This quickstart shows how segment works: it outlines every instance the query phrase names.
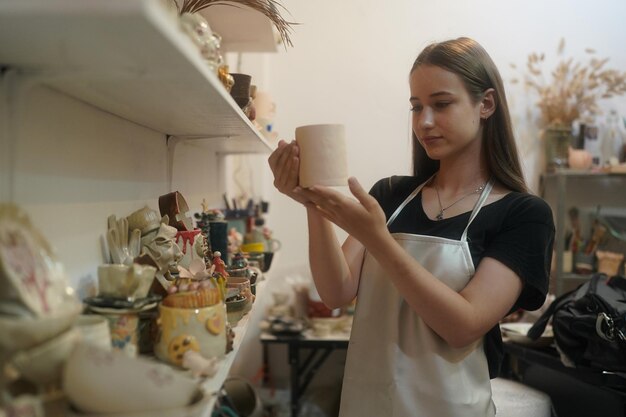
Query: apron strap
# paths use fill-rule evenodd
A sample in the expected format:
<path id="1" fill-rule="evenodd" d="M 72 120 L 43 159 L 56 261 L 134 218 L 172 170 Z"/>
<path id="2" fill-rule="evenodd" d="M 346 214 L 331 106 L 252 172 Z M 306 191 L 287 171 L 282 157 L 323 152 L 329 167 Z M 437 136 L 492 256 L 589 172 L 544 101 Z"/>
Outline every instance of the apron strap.
<path id="1" fill-rule="evenodd" d="M 474 207 L 467 225 L 461 237 L 460 241 L 467 241 L 467 233 L 470 225 L 484 204 L 492 189 L 495 181 L 492 177 L 486 185 Z M 387 221 L 387 227 L 395 220 L 402 210 L 422 189 L 422 188 L 432 180 L 436 174 L 435 174 L 426 181 L 418 186 L 397 208 Z"/>
<path id="2" fill-rule="evenodd" d="M 433 179 L 436 174 L 433 174 L 428 180 L 421 184 L 401 203 L 390 217 L 387 222 L 388 227 L 396 218 L 400 213 L 405 206 L 420 192 L 423 187 Z"/>
<path id="3" fill-rule="evenodd" d="M 493 187 L 495 181 L 492 177 L 486 185 L 474 207 L 467 225 L 461 237 L 460 241 L 467 241 L 467 236 L 468 230 L 470 225 L 484 204 L 490 193 Z"/>

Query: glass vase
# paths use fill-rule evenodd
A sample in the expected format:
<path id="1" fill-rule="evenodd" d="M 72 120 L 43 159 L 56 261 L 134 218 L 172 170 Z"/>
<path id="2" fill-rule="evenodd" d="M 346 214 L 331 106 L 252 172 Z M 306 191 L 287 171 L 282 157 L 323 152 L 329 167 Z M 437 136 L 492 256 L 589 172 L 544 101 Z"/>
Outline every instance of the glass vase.
<path id="1" fill-rule="evenodd" d="M 568 152 L 573 139 L 571 126 L 563 126 L 559 125 L 547 127 L 544 132 L 544 142 L 546 158 L 547 168 L 550 171 L 561 168 L 568 168 Z"/>

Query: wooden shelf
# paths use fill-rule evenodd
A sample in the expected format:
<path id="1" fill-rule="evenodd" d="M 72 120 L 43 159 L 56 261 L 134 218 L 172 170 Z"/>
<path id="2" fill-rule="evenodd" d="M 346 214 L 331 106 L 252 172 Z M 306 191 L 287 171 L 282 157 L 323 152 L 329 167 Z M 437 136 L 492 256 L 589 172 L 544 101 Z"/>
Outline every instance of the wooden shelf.
<path id="1" fill-rule="evenodd" d="M 0 3 L 0 65 L 14 68 L 25 76 L 96 107 L 164 134 L 186 138 L 211 138 L 216 142 L 216 152 L 268 153 L 272 148 L 248 120 L 205 63 L 195 45 L 179 28 L 177 16 L 160 0 L 7 0 Z"/>

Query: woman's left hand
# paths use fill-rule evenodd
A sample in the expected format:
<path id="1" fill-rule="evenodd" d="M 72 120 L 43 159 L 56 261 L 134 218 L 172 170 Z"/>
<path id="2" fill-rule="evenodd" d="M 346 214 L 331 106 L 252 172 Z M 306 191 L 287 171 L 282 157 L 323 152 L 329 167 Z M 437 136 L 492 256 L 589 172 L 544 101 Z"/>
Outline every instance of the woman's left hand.
<path id="1" fill-rule="evenodd" d="M 385 214 L 375 198 L 368 194 L 354 177 L 348 179 L 349 188 L 356 200 L 328 187 L 320 186 L 314 186 L 306 189 L 297 187 L 295 192 L 304 196 L 312 202 L 306 205 L 316 210 L 324 217 L 344 230 L 366 246 L 371 240 L 379 237 L 378 233 L 387 233 Z"/>

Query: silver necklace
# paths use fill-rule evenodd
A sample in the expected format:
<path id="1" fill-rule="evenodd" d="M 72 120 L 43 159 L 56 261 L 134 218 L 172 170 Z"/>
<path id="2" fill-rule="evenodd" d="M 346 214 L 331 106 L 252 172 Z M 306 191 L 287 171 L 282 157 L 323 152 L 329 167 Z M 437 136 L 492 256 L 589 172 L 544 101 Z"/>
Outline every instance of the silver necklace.
<path id="1" fill-rule="evenodd" d="M 437 196 L 439 208 L 439 213 L 435 217 L 437 221 L 443 220 L 444 211 L 450 208 L 464 199 L 472 195 L 480 193 L 484 190 L 488 182 L 487 181 L 473 191 L 463 196 L 444 208 L 441 202 L 440 195 L 438 187 L 436 183 L 433 184 L 435 188 Z"/>

